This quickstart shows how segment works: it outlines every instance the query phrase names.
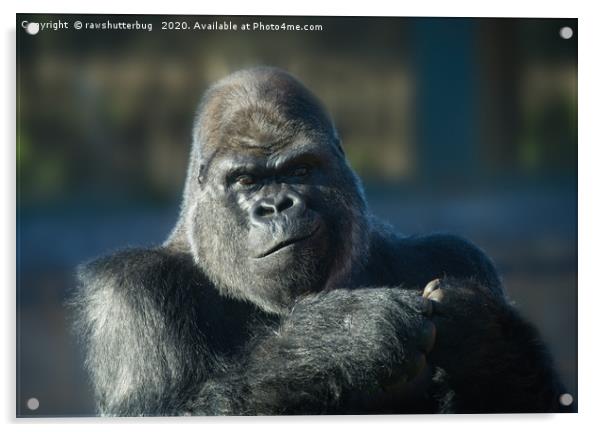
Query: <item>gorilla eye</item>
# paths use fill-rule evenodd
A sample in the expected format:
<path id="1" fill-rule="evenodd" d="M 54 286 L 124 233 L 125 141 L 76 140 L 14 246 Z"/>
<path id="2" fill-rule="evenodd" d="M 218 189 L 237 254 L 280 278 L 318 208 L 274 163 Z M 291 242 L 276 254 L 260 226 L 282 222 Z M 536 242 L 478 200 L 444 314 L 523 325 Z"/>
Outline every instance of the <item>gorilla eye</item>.
<path id="1" fill-rule="evenodd" d="M 309 167 L 304 165 L 296 167 L 291 171 L 292 176 L 298 177 L 302 177 L 308 175 L 309 173 Z"/>
<path id="2" fill-rule="evenodd" d="M 256 178 L 251 175 L 245 174 L 237 177 L 236 180 L 237 183 L 242 186 L 250 186 L 255 184 L 256 182 Z"/>

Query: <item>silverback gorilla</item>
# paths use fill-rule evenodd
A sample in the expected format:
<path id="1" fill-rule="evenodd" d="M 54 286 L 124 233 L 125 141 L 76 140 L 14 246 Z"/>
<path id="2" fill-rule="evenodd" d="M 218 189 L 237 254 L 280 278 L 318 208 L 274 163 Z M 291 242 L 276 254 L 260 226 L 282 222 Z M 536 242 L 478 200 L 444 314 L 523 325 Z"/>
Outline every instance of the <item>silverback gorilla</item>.
<path id="1" fill-rule="evenodd" d="M 79 283 L 72 305 L 101 415 L 246 415 L 348 413 L 545 412 L 564 410 L 557 402 L 563 390 L 546 349 L 536 330 L 511 307 L 492 263 L 480 250 L 463 239 L 447 235 L 401 237 L 369 213 L 359 180 L 346 161 L 335 126 L 320 102 L 296 79 L 280 69 L 264 67 L 239 71 L 212 86 L 202 98 L 193 129 L 193 143 L 179 220 L 163 246 L 147 249 L 128 249 L 83 265 L 78 271 Z"/>

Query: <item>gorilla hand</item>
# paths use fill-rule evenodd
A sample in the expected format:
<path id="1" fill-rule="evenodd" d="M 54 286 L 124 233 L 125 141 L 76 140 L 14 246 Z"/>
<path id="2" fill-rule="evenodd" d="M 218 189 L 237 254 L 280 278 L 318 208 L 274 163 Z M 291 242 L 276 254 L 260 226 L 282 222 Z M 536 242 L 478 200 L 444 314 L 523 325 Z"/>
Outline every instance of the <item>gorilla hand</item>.
<path id="1" fill-rule="evenodd" d="M 333 356 L 345 368 L 350 367 L 360 369 L 363 380 L 367 383 L 389 384 L 400 380 L 409 382 L 426 364 L 425 354 L 432 349 L 435 338 L 435 328 L 432 322 L 428 319 L 432 311 L 431 302 L 426 302 L 413 292 L 406 292 L 393 288 L 379 288 L 377 289 L 337 290 L 307 297 L 297 303 L 281 328 L 281 337 L 303 351 L 309 348 L 317 355 Z M 354 376 L 350 370 L 346 376 Z M 354 358 L 346 358 L 349 354 Z M 356 381 L 355 385 L 362 384 Z"/>
<path id="2" fill-rule="evenodd" d="M 433 320 L 436 324 L 438 332 L 437 342 L 429 359 L 432 364 L 443 368 L 449 373 L 455 375 L 460 374 L 469 376 L 478 372 L 479 366 L 483 364 L 481 357 L 491 352 L 491 346 L 496 344 L 503 340 L 503 332 L 501 318 L 504 310 L 508 307 L 503 299 L 494 295 L 482 286 L 470 281 L 460 281 L 452 279 L 435 279 L 427 284 L 423 292 L 423 297 L 432 302 L 433 314 Z"/>
<path id="3" fill-rule="evenodd" d="M 437 329 L 437 342 L 429 357 L 429 364 L 436 368 L 434 379 L 436 392 L 450 392 L 454 397 L 441 403 L 440 412 L 538 412 L 559 410 L 558 397 L 564 391 L 551 367 L 540 367 L 551 364 L 551 359 L 535 328 L 521 317 L 505 298 L 472 280 L 447 279 L 429 281 L 423 292 L 423 297 L 432 301 L 433 311 L 432 319 Z M 492 385 L 496 391 L 482 391 Z"/>
<path id="4" fill-rule="evenodd" d="M 339 289 L 306 297 L 297 302 L 291 312 L 283 321 L 278 331 L 259 338 L 252 348 L 244 363 L 239 366 L 244 373 L 230 372 L 231 388 L 244 388 L 236 401 L 229 397 L 232 391 L 220 386 L 224 380 L 206 385 L 200 397 L 212 397 L 207 405 L 197 400 L 197 406 L 216 406 L 216 398 L 222 398 L 223 413 L 230 411 L 253 414 L 316 413 L 335 411 L 342 400 L 360 393 L 367 395 L 377 392 L 381 387 L 410 381 L 426 366 L 425 355 L 434 345 L 435 328 L 427 315 L 431 313 L 418 293 L 392 288 L 348 290 Z"/>

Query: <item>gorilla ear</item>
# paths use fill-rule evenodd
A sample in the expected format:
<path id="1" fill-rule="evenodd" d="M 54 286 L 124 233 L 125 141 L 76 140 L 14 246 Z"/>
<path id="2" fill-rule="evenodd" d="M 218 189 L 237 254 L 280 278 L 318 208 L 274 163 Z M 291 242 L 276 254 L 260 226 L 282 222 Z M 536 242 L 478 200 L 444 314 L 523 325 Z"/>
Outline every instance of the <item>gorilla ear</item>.
<path id="1" fill-rule="evenodd" d="M 206 181 L 207 177 L 207 172 L 209 168 L 217 154 L 216 150 L 212 153 L 206 154 L 200 151 L 197 151 L 196 156 L 199 161 L 199 166 L 197 175 L 197 179 L 198 183 L 202 185 Z M 190 159 L 190 164 L 192 164 L 194 160 Z"/>
<path id="2" fill-rule="evenodd" d="M 197 175 L 197 180 L 199 184 L 203 184 L 204 181 L 206 176 L 206 166 L 205 164 L 201 164 L 199 168 L 198 177 Z"/>

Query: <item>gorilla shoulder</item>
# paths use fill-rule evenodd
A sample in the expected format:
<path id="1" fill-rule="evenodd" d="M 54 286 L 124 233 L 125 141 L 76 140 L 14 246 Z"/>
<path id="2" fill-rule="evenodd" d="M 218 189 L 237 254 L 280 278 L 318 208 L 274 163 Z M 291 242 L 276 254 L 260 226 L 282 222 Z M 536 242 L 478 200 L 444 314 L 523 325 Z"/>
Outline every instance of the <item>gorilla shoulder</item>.
<path id="1" fill-rule="evenodd" d="M 504 295 L 503 288 L 497 271 L 491 259 L 478 247 L 471 242 L 460 236 L 449 234 L 435 234 L 416 238 L 417 243 L 421 244 L 430 254 L 429 258 L 432 262 L 440 264 L 445 276 L 450 276 L 460 278 L 471 278 L 485 286 L 489 287 L 493 291 L 502 296 Z"/>
<path id="2" fill-rule="evenodd" d="M 175 277 L 181 276 L 182 272 L 189 273 L 195 270 L 194 262 L 189 255 L 181 253 L 175 253 L 165 248 L 129 248 L 101 257 L 79 266 L 77 272 L 78 281 L 84 285 L 120 286 L 124 289 L 135 289 L 152 284 L 158 280 L 162 280 L 166 282 Z"/>
<path id="3" fill-rule="evenodd" d="M 484 286 L 490 288 L 493 293 L 501 297 L 505 297 L 504 289 L 501 283 L 498 273 L 489 257 L 479 248 L 469 241 L 460 236 L 442 233 L 426 235 L 402 236 L 394 232 L 388 227 L 377 223 L 372 237 L 370 258 L 367 270 L 371 277 L 377 277 L 377 283 L 389 285 L 397 285 L 401 284 L 409 288 L 415 288 L 424 287 L 430 280 L 448 277 L 463 279 L 472 279 Z"/>
<path id="4" fill-rule="evenodd" d="M 191 287 L 208 283 L 201 271 L 195 266 L 191 256 L 187 254 L 174 252 L 165 248 L 159 247 L 150 249 L 136 248 L 125 249 L 81 265 L 77 268 L 77 275 L 79 290 L 75 294 L 74 304 L 85 307 L 89 314 L 102 311 L 109 312 L 112 305 L 122 310 L 141 307 L 137 303 L 141 298 L 146 302 L 161 301 L 166 297 L 194 291 Z"/>

